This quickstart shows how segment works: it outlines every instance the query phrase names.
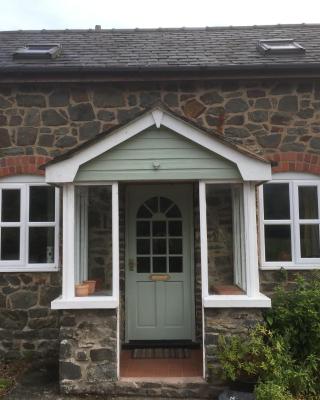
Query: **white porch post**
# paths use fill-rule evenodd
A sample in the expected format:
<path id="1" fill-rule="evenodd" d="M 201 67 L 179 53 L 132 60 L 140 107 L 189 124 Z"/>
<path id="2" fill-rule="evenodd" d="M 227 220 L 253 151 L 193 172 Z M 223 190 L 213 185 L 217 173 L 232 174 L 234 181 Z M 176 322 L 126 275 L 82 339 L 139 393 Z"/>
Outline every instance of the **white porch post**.
<path id="1" fill-rule="evenodd" d="M 245 240 L 244 240 L 246 267 L 247 295 L 250 297 L 254 297 L 259 295 L 259 274 L 258 265 L 257 242 L 257 225 L 256 221 L 257 215 L 255 185 L 251 182 L 244 182 L 244 226 Z"/>
<path id="2" fill-rule="evenodd" d="M 73 184 L 68 183 L 63 185 L 63 275 L 62 296 L 64 300 L 73 298 L 75 293 L 74 289 L 75 283 L 75 277 L 74 273 L 75 269 L 75 189 Z"/>
<path id="3" fill-rule="evenodd" d="M 118 188 L 118 182 L 112 183 L 112 257 L 113 275 L 112 286 L 113 296 L 119 305 L 119 211 Z"/>
<path id="4" fill-rule="evenodd" d="M 201 272 L 202 294 L 202 298 L 207 297 L 209 293 L 208 288 L 208 260 L 207 237 L 207 216 L 206 193 L 206 183 L 200 180 L 199 185 L 199 201 L 200 223 L 200 238 L 201 260 Z"/>

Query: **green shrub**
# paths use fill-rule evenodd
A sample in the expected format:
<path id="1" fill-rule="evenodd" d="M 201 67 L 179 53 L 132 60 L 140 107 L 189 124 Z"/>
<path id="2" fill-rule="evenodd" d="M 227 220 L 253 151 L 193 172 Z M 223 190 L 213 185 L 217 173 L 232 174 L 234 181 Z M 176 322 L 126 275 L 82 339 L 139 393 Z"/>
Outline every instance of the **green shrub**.
<path id="1" fill-rule="evenodd" d="M 320 399 L 320 284 L 319 274 L 314 279 L 309 281 L 299 278 L 295 290 L 291 292 L 287 292 L 282 289 L 277 290 L 273 303 L 273 308 L 267 312 L 265 316 L 266 324 L 257 326 L 246 336 L 223 337 L 219 339 L 218 355 L 223 371 L 224 377 L 231 380 L 258 380 L 255 391 L 257 400 L 263 400 L 267 399 L 278 400 L 286 399 L 311 400 Z"/>
<path id="2" fill-rule="evenodd" d="M 270 329 L 275 333 L 284 337 L 288 344 L 294 357 L 299 360 L 303 360 L 311 354 L 320 355 L 320 278 L 319 273 L 314 273 L 314 279 L 307 281 L 301 278 L 297 278 L 297 285 L 295 290 L 289 292 L 285 291 L 283 287 L 278 288 L 272 301 L 272 308 L 266 314 L 265 319 Z"/>
<path id="3" fill-rule="evenodd" d="M 282 386 L 284 385 L 277 384 L 271 381 L 269 381 L 264 383 L 260 383 L 256 386 L 255 391 L 256 400 L 292 400 L 294 399 L 292 395 Z"/>

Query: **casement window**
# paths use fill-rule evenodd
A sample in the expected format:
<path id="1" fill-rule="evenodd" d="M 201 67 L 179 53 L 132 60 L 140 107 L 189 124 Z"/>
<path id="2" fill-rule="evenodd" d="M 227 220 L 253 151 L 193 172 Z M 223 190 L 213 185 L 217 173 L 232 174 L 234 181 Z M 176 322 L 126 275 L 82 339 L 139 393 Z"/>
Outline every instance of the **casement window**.
<path id="1" fill-rule="evenodd" d="M 320 219 L 320 210 L 319 206 L 320 192 L 320 180 L 301 179 L 303 175 L 299 174 L 295 179 L 278 179 L 263 185 L 260 189 L 260 229 L 261 251 L 261 268 L 274 269 L 281 267 L 297 269 L 302 268 L 320 268 L 320 243 L 319 239 Z M 284 173 L 280 178 L 285 178 Z"/>
<path id="2" fill-rule="evenodd" d="M 58 189 L 43 183 L 43 179 L 39 177 L 15 177 L 9 180 L 7 179 L 0 181 L 0 272 L 31 271 L 49 271 L 56 270 L 58 266 L 58 228 L 59 212 Z"/>

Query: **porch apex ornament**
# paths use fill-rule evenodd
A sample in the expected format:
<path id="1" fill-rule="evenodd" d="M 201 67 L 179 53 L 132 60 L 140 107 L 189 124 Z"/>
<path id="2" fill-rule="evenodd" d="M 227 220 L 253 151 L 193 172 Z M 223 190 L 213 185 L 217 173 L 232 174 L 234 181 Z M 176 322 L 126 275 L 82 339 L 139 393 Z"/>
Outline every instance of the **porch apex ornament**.
<path id="1" fill-rule="evenodd" d="M 153 167 L 156 171 L 157 170 L 160 168 L 160 162 L 158 160 L 154 160 L 156 161 L 153 161 Z"/>
<path id="2" fill-rule="evenodd" d="M 163 117 L 163 111 L 160 110 L 160 109 L 156 109 L 152 111 L 152 115 L 154 119 L 155 124 L 157 128 L 160 128 Z"/>

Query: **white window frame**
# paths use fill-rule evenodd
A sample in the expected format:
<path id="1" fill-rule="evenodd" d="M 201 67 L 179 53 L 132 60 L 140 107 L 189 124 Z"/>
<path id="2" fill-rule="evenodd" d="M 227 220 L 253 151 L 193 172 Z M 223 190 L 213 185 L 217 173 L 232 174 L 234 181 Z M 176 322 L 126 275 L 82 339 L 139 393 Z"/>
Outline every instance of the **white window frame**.
<path id="1" fill-rule="evenodd" d="M 263 270 L 277 270 L 281 268 L 289 270 L 297 270 L 320 269 L 320 258 L 301 258 L 300 237 L 300 224 L 319 224 L 319 230 L 320 228 L 320 182 L 319 178 L 310 174 L 296 173 L 282 173 L 274 176 L 273 180 L 268 182 L 269 184 L 288 183 L 289 185 L 289 193 L 290 219 L 286 220 L 264 220 L 264 213 L 263 190 L 263 184 L 259 188 L 259 219 L 260 227 L 259 231 L 260 243 L 260 268 Z M 266 261 L 265 256 L 265 225 L 290 225 L 291 229 L 291 249 L 292 261 Z M 299 203 L 298 190 L 300 186 L 316 186 L 318 195 L 318 219 L 304 220 L 299 220 Z"/>
<path id="2" fill-rule="evenodd" d="M 30 186 L 49 186 L 42 177 L 32 176 L 24 175 L 26 176 L 17 176 L 1 179 L 0 184 L 0 211 L 1 213 L 2 199 L 2 190 L 19 189 L 20 191 L 20 222 L 0 222 L 0 227 L 20 227 L 20 260 L 0 260 L 0 272 L 46 272 L 57 271 L 59 267 L 59 189 L 55 188 L 55 221 L 49 222 L 29 222 L 29 202 Z M 29 253 L 28 239 L 29 235 L 29 227 L 52 227 L 55 229 L 54 244 L 54 263 L 28 263 Z"/>
<path id="3" fill-rule="evenodd" d="M 256 188 L 254 182 L 228 181 L 199 181 L 200 233 L 201 261 L 202 296 L 203 308 L 226 308 L 233 307 L 237 308 L 242 307 L 252 308 L 256 307 L 261 308 L 266 308 L 271 307 L 271 300 L 266 296 L 260 293 L 257 245 L 256 203 Z M 244 243 L 242 256 L 244 261 L 245 269 L 246 294 L 240 295 L 215 295 L 209 294 L 208 269 L 208 252 L 207 229 L 206 192 L 206 184 L 220 184 L 222 183 L 237 184 L 241 183 L 243 186 L 243 217 L 241 212 L 241 218 L 244 222 Z"/>
<path id="4" fill-rule="evenodd" d="M 119 211 L 118 188 L 118 182 L 93 182 L 67 183 L 63 185 L 63 263 L 62 286 L 62 295 L 51 302 L 51 309 L 111 309 L 118 308 L 119 304 Z M 111 186 L 112 190 L 112 296 L 92 296 L 79 297 L 75 296 L 75 288 L 76 274 L 80 272 L 75 269 L 78 262 L 77 251 L 77 244 L 78 234 L 76 218 L 77 218 L 76 197 L 76 187 L 79 186 Z"/>

